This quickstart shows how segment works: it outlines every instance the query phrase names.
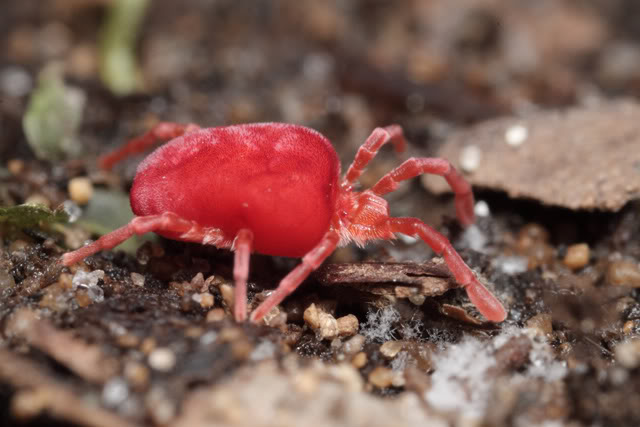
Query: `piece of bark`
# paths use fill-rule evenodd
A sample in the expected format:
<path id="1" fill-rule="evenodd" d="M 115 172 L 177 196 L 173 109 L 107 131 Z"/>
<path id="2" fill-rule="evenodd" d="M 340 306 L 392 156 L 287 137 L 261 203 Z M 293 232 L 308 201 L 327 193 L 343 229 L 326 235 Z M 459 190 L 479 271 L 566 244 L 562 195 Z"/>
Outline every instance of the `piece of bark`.
<path id="1" fill-rule="evenodd" d="M 441 308 L 441 312 L 445 315 L 449 317 L 460 321 L 466 323 L 474 325 L 481 325 L 485 322 L 472 316 L 463 308 L 449 304 L 442 304 Z"/>
<path id="2" fill-rule="evenodd" d="M 474 185 L 507 192 L 512 197 L 534 198 L 545 204 L 575 209 L 596 209 L 618 211 L 627 201 L 640 197 L 640 105 L 630 99 L 602 103 L 592 107 L 581 107 L 559 112 L 543 112 L 520 118 L 505 118 L 488 121 L 451 135 L 436 155 L 448 159 L 463 172 L 466 178 Z M 423 181 L 428 189 L 437 193 L 451 191 L 445 182 L 430 176 Z"/>
<path id="3" fill-rule="evenodd" d="M 444 294 L 448 290 L 460 287 L 451 276 L 444 262 L 430 261 L 422 263 L 391 263 L 385 262 L 347 263 L 325 264 L 314 275 L 320 284 L 330 286 L 338 285 L 351 287 L 371 294 L 385 296 L 391 295 L 401 298 L 407 298 L 414 295 L 435 296 Z"/>

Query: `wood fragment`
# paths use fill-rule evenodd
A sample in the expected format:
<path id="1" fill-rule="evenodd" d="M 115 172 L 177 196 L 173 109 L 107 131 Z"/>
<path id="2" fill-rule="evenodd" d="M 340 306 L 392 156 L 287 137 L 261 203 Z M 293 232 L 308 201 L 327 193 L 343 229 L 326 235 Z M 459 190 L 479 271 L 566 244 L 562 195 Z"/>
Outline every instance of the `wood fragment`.
<path id="1" fill-rule="evenodd" d="M 448 304 L 442 304 L 441 309 L 442 313 L 449 317 L 469 324 L 476 325 L 481 325 L 485 323 L 472 316 L 462 308 L 460 307 Z"/>
<path id="2" fill-rule="evenodd" d="M 429 261 L 422 263 L 399 263 L 379 262 L 326 264 L 317 271 L 314 276 L 320 284 L 327 286 L 345 286 L 357 289 L 359 291 L 381 296 L 393 296 L 401 298 L 407 298 L 413 295 L 438 296 L 443 294 L 448 290 L 460 287 L 451 276 L 450 272 L 443 262 Z"/>

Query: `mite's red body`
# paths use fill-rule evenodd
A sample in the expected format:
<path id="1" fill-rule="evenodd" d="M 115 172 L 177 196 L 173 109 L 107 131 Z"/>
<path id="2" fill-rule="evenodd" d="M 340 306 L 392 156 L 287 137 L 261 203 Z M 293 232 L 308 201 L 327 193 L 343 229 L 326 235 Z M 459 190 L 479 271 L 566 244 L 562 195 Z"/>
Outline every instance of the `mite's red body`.
<path id="1" fill-rule="evenodd" d="M 140 217 L 171 212 L 206 227 L 213 227 L 224 231 L 224 242 L 231 243 L 240 229 L 250 229 L 253 234 L 253 249 L 261 254 L 295 257 L 302 257 L 317 244 L 329 228 L 336 204 L 340 166 L 337 154 L 327 139 L 317 132 L 304 127 L 284 124 L 253 124 L 197 130 L 174 139 L 149 155 L 139 166 L 130 196 L 133 212 Z M 160 232 L 168 237 L 180 240 L 179 234 Z"/>
<path id="2" fill-rule="evenodd" d="M 472 188 L 445 159 L 410 158 L 382 178 L 371 189 L 356 191 L 353 186 L 383 144 L 393 143 L 397 151 L 403 151 L 406 143 L 400 126 L 394 125 L 375 129 L 358 151 L 343 179 L 339 180 L 340 168 L 337 154 L 327 139 L 314 130 L 294 125 L 274 123 L 252 124 L 202 129 L 195 125 L 160 123 L 147 133 L 101 160 L 102 167 L 108 168 L 131 154 L 143 151 L 158 140 L 172 140 L 147 157 L 139 166 L 131 193 L 131 204 L 136 217 L 128 224 L 75 251 L 62 255 L 63 265 L 70 265 L 101 250 L 112 248 L 133 235 L 154 232 L 173 239 L 209 244 L 234 250 L 235 319 L 242 322 L 247 317 L 246 290 L 251 252 L 303 258 L 301 262 L 281 281 L 279 285 L 251 314 L 251 321 L 258 321 L 300 285 L 338 246 L 354 242 L 361 245 L 375 239 L 393 239 L 397 233 L 419 237 L 443 257 L 452 273 L 481 313 L 490 320 L 498 322 L 505 319 L 506 313 L 501 304 L 477 278 L 445 237 L 416 218 L 395 218 L 390 216 L 388 205 L 382 196 L 395 190 L 400 182 L 425 173 L 442 175 L 454 190 L 457 216 L 464 226 L 474 222 Z"/>

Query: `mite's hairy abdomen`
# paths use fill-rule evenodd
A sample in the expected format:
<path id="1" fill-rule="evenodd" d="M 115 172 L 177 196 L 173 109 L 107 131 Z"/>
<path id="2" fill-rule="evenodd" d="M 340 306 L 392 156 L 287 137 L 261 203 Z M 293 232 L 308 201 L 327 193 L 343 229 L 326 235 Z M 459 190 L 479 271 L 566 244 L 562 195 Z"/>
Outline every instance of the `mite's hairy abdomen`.
<path id="1" fill-rule="evenodd" d="M 254 124 L 200 130 L 175 139 L 155 151 L 140 165 L 131 193 L 131 202 L 134 213 L 139 216 L 173 212 L 184 218 L 196 221 L 205 226 L 221 228 L 231 239 L 240 228 L 249 228 L 254 234 L 254 249 L 261 253 L 284 256 L 301 256 L 313 247 L 327 230 L 334 212 L 339 172 L 339 160 L 329 141 L 317 132 L 299 126 L 279 124 Z"/>

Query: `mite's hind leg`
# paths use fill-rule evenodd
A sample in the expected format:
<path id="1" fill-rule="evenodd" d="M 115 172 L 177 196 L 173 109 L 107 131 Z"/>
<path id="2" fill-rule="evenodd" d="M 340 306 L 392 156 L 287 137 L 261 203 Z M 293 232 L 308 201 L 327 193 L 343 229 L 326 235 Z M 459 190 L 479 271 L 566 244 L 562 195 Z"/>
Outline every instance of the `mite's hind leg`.
<path id="1" fill-rule="evenodd" d="M 200 129 L 200 126 L 191 123 L 187 124 L 183 124 L 170 122 L 161 122 L 142 135 L 129 141 L 123 146 L 113 152 L 103 156 L 99 160 L 99 164 L 101 168 L 109 170 L 117 163 L 127 157 L 142 152 L 159 141 L 172 139 L 184 134 Z"/>
<path id="2" fill-rule="evenodd" d="M 216 245 L 224 241 L 224 234 L 218 229 L 204 227 L 193 221 L 184 219 L 173 213 L 168 212 L 158 215 L 135 217 L 128 224 L 101 237 L 96 241 L 74 251 L 66 253 L 62 256 L 62 265 L 69 266 L 78 262 L 91 255 L 103 250 L 111 249 L 134 235 L 138 235 L 150 232 L 164 232 L 177 234 L 180 239 L 184 240 Z"/>
<path id="3" fill-rule="evenodd" d="M 249 263 L 253 240 L 253 233 L 247 229 L 240 229 L 236 235 L 233 246 L 235 252 L 234 259 L 234 265 L 233 274 L 235 283 L 234 302 L 234 314 L 236 322 L 242 322 L 246 320 L 247 314 L 247 282 L 249 271 Z"/>

